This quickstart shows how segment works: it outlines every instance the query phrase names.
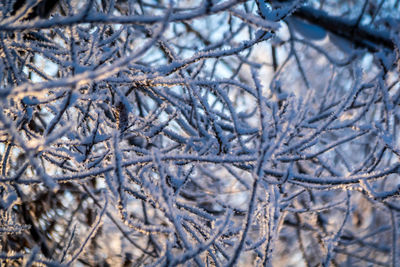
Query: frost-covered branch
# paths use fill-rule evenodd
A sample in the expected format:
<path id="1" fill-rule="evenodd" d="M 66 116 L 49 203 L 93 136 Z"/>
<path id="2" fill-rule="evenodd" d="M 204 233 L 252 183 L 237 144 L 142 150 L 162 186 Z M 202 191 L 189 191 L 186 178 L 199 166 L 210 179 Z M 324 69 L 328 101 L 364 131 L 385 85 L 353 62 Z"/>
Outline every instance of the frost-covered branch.
<path id="1" fill-rule="evenodd" d="M 347 1 L 236 1 L 178 1 L 90 0 L 30 1 L 17 0 L 0 2 L 0 178 L 0 217 L 1 247 L 0 260 L 15 264 L 61 266 L 66 264 L 140 266 L 248 266 L 282 266 L 299 265 L 293 259 L 299 259 L 307 266 L 375 265 L 394 266 L 398 263 L 399 203 L 399 114 L 396 107 L 400 104 L 398 20 L 398 5 L 389 1 L 355 1 L 354 7 Z"/>

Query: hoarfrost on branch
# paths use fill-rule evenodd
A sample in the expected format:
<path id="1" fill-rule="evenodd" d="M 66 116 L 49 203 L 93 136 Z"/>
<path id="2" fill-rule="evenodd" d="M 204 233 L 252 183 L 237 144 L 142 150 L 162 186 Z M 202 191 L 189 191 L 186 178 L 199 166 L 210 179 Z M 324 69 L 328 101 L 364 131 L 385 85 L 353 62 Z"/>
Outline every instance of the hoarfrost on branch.
<path id="1" fill-rule="evenodd" d="M 399 0 L 308 1 L 295 0 L 251 1 L 229 0 L 224 1 L 62 0 L 11 0 L 0 3 L 0 262 L 11 264 L 61 266 L 80 263 L 89 266 L 111 264 L 126 266 L 248 266 L 399 266 L 400 156 L 399 134 L 400 72 Z"/>

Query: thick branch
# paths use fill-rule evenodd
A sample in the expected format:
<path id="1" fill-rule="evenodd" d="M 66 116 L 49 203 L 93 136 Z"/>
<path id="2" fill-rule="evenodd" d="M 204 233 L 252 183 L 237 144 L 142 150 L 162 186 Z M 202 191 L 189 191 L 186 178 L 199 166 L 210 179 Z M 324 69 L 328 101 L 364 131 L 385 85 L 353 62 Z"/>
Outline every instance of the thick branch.
<path id="1" fill-rule="evenodd" d="M 392 50 L 394 49 L 394 45 L 390 37 L 390 33 L 388 32 L 375 30 L 370 27 L 360 25 L 356 26 L 356 21 L 348 20 L 338 17 L 329 15 L 325 12 L 308 7 L 302 7 L 294 13 L 295 16 L 317 25 L 354 43 L 358 46 L 367 48 L 369 51 L 373 52 L 377 51 L 379 47 L 383 46 Z"/>

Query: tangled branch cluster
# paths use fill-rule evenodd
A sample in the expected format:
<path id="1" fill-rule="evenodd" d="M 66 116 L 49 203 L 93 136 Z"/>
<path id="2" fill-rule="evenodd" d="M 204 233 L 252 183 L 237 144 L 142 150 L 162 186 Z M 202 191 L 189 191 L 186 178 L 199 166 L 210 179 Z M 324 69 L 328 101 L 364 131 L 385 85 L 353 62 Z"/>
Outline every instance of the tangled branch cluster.
<path id="1" fill-rule="evenodd" d="M 60 266 L 79 263 L 90 266 L 115 263 L 127 266 L 175 266 L 180 264 L 206 266 L 291 266 L 342 265 L 353 266 L 380 265 L 399 266 L 399 139 L 398 135 L 400 94 L 398 62 L 399 58 L 396 20 L 390 20 L 386 8 L 398 8 L 396 3 L 384 1 L 369 15 L 368 10 L 374 1 L 366 1 L 356 18 L 329 14 L 321 10 L 342 12 L 347 4 L 340 1 L 324 1 L 307 5 L 302 1 L 176 1 L 84 1 L 62 0 L 46 7 L 47 1 L 4 1 L 0 5 L 0 106 L 0 198 L 1 261 L 11 264 Z M 336 20 L 338 25 L 334 30 L 329 22 Z M 366 19 L 372 26 L 363 26 Z"/>

